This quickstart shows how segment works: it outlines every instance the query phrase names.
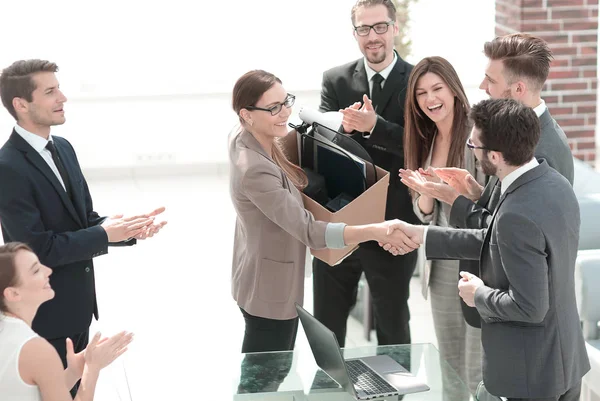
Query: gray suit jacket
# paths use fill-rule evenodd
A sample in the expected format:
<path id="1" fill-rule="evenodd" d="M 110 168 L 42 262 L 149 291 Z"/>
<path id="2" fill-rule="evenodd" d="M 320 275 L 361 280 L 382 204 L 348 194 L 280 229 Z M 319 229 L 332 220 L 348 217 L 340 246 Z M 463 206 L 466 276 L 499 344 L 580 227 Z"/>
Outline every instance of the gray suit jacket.
<path id="1" fill-rule="evenodd" d="M 278 320 L 291 319 L 297 316 L 294 303 L 303 304 L 306 246 L 315 249 L 325 248 L 326 222 L 318 221 L 304 207 L 300 192 L 248 131 L 232 132 L 229 139 L 230 177 L 230 194 L 237 216 L 234 241 L 232 275 L 232 294 L 238 305 L 251 315 Z"/>
<path id="2" fill-rule="evenodd" d="M 540 165 L 519 177 L 501 197 L 488 229 L 466 230 L 430 227 L 427 236 L 427 257 L 433 259 L 465 259 L 478 260 L 481 267 L 481 277 L 485 284 L 475 293 L 475 305 L 482 319 L 483 375 L 486 387 L 492 394 L 512 398 L 546 398 L 562 394 L 575 385 L 590 368 L 582 333 L 575 298 L 574 269 L 577 254 L 580 222 L 579 205 L 569 182 L 543 160 Z"/>
<path id="3" fill-rule="evenodd" d="M 552 117 L 548 109 L 540 116 L 541 134 L 535 153 L 536 159 L 545 159 L 550 167 L 554 168 L 572 184 L 574 179 L 574 172 L 573 157 L 564 132 Z M 460 228 L 483 228 L 488 226 L 491 216 L 498 204 L 500 197 L 500 182 L 494 175 L 488 182 L 480 199 L 476 203 L 461 195 L 452 205 L 449 222 L 450 226 Z M 466 322 L 472 326 L 477 327 L 481 326 L 480 318 L 475 308 L 470 308 L 460 300 Z M 460 264 L 460 270 L 479 275 L 479 264 L 475 262 L 462 260 Z"/>

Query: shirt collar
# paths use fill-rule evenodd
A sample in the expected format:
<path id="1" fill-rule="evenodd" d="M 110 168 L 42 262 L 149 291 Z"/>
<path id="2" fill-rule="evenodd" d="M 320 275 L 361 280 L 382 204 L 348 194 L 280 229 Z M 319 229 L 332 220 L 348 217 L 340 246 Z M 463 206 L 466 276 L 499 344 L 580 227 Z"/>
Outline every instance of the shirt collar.
<path id="1" fill-rule="evenodd" d="M 541 103 L 533 109 L 536 114 L 538 117 L 538 118 L 546 111 L 547 107 L 545 102 L 542 98 L 541 100 Z"/>
<path id="2" fill-rule="evenodd" d="M 379 73 L 383 78 L 385 81 L 391 72 L 397 61 L 398 57 L 395 51 L 394 52 L 394 57 L 392 61 L 386 68 L 379 72 Z M 372 69 L 368 64 L 366 58 L 364 58 L 364 63 L 367 76 L 368 82 L 371 82 L 372 77 L 376 74 L 378 73 Z"/>
<path id="3" fill-rule="evenodd" d="M 23 128 L 17 124 L 14 128 L 17 133 L 27 142 L 40 154 L 45 148 L 48 142 L 53 140 L 51 134 L 47 140 L 38 135 L 32 133 Z"/>
<path id="4" fill-rule="evenodd" d="M 538 166 L 539 164 L 535 157 L 527 163 L 521 166 L 512 172 L 507 175 L 501 182 L 501 194 L 503 194 L 517 179 L 528 171 Z"/>

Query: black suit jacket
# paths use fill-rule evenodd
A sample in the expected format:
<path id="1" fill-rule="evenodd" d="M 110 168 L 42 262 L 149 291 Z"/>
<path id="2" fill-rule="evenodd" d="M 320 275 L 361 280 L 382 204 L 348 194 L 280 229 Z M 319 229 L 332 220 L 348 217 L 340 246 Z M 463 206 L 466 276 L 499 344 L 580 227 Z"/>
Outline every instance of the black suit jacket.
<path id="1" fill-rule="evenodd" d="M 0 224 L 5 242 L 19 241 L 29 245 L 42 263 L 53 270 L 50 283 L 55 292 L 55 298 L 41 305 L 33 322 L 33 329 L 40 335 L 48 339 L 64 337 L 86 331 L 89 327 L 93 313 L 98 318 L 92 257 L 107 254 L 108 240 L 105 230 L 100 225 L 104 219 L 94 211 L 88 187 L 71 144 L 64 138 L 53 136 L 54 144 L 68 174 L 72 190 L 72 200 L 67 194 L 57 178 L 44 159 L 15 131 L 0 150 Z"/>
<path id="2" fill-rule="evenodd" d="M 411 197 L 406 186 L 399 181 L 398 170 L 404 167 L 403 135 L 404 131 L 404 110 L 406 90 L 409 76 L 413 66 L 398 57 L 397 61 L 385 82 L 382 91 L 382 99 L 377 108 L 378 119 L 373 131 L 368 139 L 363 138 L 362 133 L 356 132 L 351 134 L 368 152 L 376 165 L 390 172 L 390 181 L 386 205 L 386 219 L 398 218 L 416 224 L 421 224 L 413 212 Z M 362 101 L 364 93 L 370 97 L 369 86 L 363 57 L 352 62 L 328 70 L 323 75 L 320 110 L 324 112 L 329 111 L 336 111 Z"/>

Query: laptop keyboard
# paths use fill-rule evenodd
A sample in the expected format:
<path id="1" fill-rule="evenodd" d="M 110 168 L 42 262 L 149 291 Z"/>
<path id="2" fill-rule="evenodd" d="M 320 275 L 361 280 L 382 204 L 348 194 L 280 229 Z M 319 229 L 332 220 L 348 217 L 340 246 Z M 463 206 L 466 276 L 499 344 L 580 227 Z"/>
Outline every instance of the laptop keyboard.
<path id="1" fill-rule="evenodd" d="M 363 390 L 367 395 L 388 394 L 397 394 L 397 389 L 393 387 L 376 374 L 366 365 L 360 360 L 350 360 L 345 361 L 348 372 L 353 384 L 354 384 L 355 388 Z"/>

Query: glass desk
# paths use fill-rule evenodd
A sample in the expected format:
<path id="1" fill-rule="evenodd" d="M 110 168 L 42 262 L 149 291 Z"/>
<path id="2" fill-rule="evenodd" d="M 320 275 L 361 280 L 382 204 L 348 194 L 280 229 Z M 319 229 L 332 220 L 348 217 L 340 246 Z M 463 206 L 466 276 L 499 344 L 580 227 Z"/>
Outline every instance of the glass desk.
<path id="1" fill-rule="evenodd" d="M 297 349 L 292 352 L 275 352 L 242 354 L 239 359 L 240 367 L 233 381 L 232 400 L 279 400 L 294 401 L 313 400 L 332 401 L 336 400 L 345 401 L 353 400 L 352 396 L 348 394 L 316 365 L 310 349 Z M 432 400 L 468 401 L 470 397 L 468 389 L 458 376 L 440 356 L 436 348 L 431 343 L 393 346 L 377 346 L 343 349 L 344 358 L 351 358 L 378 355 L 388 355 L 416 376 L 422 378 L 429 387 L 429 391 L 400 396 L 381 398 L 380 400 Z"/>

